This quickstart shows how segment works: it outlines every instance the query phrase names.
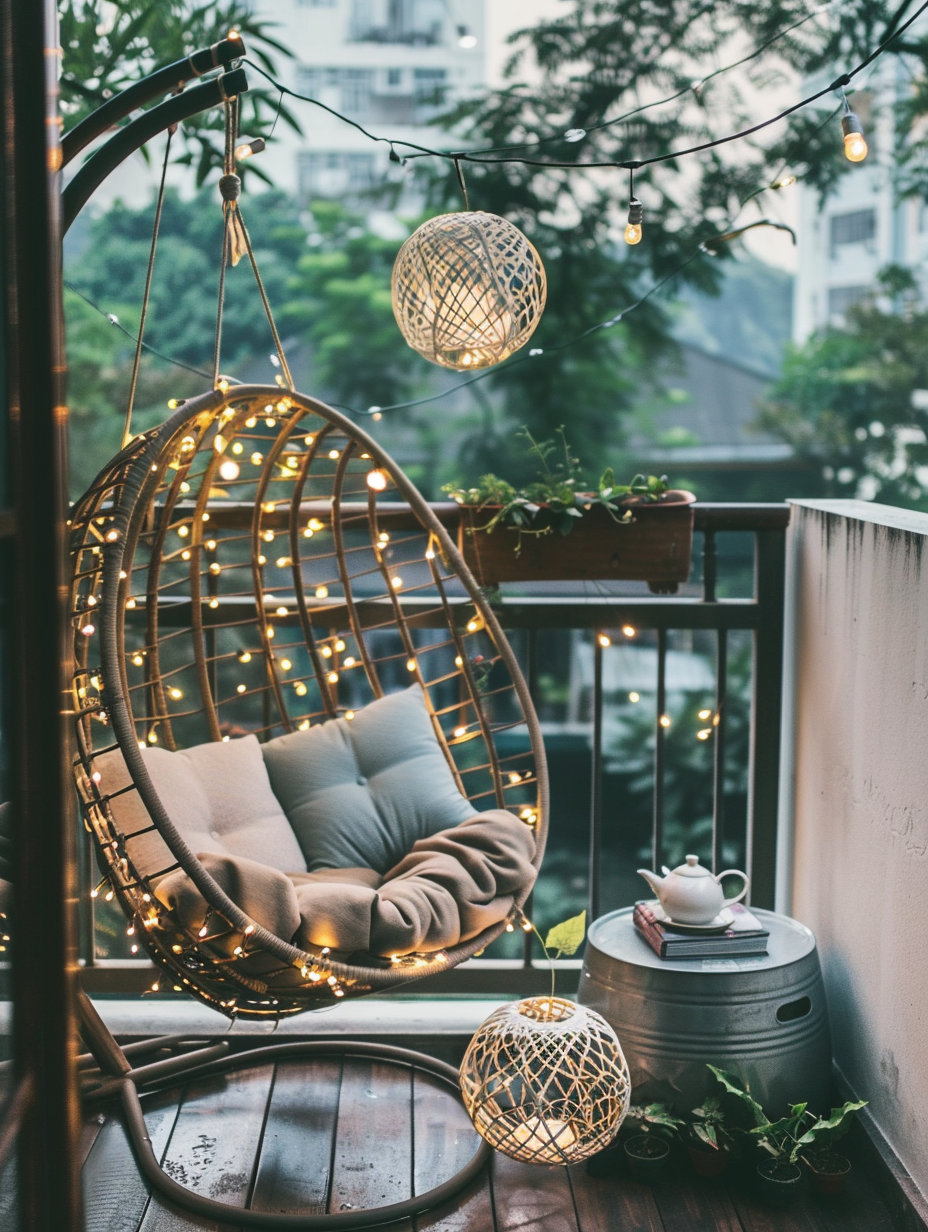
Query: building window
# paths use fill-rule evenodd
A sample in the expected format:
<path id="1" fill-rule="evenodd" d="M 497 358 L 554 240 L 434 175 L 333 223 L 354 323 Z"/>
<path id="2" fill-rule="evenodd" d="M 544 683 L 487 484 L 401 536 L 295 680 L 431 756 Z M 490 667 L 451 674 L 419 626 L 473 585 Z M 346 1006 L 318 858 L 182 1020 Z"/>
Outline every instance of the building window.
<path id="1" fill-rule="evenodd" d="M 829 320 L 842 320 L 850 309 L 864 301 L 870 295 L 870 288 L 865 285 L 851 285 L 853 286 L 834 287 L 828 288 L 828 312 Z"/>
<path id="2" fill-rule="evenodd" d="M 303 202 L 318 198 L 327 198 L 345 196 L 358 196 L 370 190 L 373 182 L 375 163 L 374 155 L 363 153 L 350 153 L 343 151 L 301 151 L 298 157 L 298 193 Z"/>
<path id="3" fill-rule="evenodd" d="M 352 118 L 362 120 L 370 118 L 371 110 L 371 98 L 374 91 L 375 71 L 368 69 L 340 68 L 327 68 L 300 66 L 297 71 L 297 87 L 299 91 L 326 103 Z"/>
<path id="4" fill-rule="evenodd" d="M 352 0 L 351 37 L 353 41 L 432 46 L 441 44 L 447 13 L 443 0 Z"/>
<path id="5" fill-rule="evenodd" d="M 830 219 L 830 245 L 833 257 L 838 246 L 862 243 L 871 243 L 876 237 L 876 211 L 872 208 L 834 215 Z"/>

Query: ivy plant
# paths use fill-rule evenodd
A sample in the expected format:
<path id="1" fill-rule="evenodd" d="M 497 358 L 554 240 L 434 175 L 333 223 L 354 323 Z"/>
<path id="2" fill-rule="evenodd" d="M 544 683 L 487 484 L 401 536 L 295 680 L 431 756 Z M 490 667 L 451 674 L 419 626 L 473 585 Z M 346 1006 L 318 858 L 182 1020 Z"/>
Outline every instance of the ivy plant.
<path id="1" fill-rule="evenodd" d="M 607 466 L 592 489 L 587 486 L 579 458 L 573 454 L 562 426 L 557 429 L 555 437 L 539 442 L 524 425 L 516 435 L 527 442 L 529 455 L 539 466 L 537 480 L 519 488 L 492 473 L 483 476 L 476 487 L 464 488 L 448 484 L 443 488 L 458 504 L 493 513 L 487 522 L 470 530 L 492 533 L 500 524 L 514 528 L 519 532 L 515 550 L 519 554 L 522 535 L 570 534 L 577 520 L 595 506 L 603 507 L 617 524 L 626 524 L 633 520 L 633 511 L 627 504 L 630 498 L 651 502 L 657 500 L 668 491 L 667 477 L 637 475 L 627 484 L 617 484 L 613 468 Z"/>

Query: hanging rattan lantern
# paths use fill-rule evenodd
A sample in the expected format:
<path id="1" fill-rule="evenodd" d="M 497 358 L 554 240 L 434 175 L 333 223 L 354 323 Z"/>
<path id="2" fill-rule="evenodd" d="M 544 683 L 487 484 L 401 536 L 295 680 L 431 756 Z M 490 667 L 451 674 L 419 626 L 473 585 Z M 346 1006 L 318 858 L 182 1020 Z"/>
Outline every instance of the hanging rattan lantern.
<path id="1" fill-rule="evenodd" d="M 392 279 L 393 310 L 398 324 L 408 344 L 431 362 L 460 371 L 486 368 L 504 360 L 527 342 L 539 322 L 546 300 L 546 277 L 538 252 L 518 228 L 503 218 L 484 212 L 462 212 L 435 217 L 418 228 L 402 246 L 395 262 Z"/>
<path id="2" fill-rule="evenodd" d="M 523 1162 L 546 1164 L 571 1164 L 597 1153 L 612 1141 L 628 1111 L 631 1088 L 629 1073 L 618 1038 L 607 1022 L 596 1012 L 560 998 L 540 996 L 505 1005 L 485 1020 L 470 1042 L 459 1072 L 464 1103 L 478 1133 L 500 1152 Z"/>

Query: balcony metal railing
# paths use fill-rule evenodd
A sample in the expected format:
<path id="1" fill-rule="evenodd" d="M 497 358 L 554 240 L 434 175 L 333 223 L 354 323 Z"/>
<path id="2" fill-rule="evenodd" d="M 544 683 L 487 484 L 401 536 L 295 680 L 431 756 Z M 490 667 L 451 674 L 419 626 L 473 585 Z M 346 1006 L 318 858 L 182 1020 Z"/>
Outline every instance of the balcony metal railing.
<path id="1" fill-rule="evenodd" d="M 703 771 L 711 777 L 711 840 L 704 838 L 704 857 L 720 870 L 733 843 L 752 879 L 751 902 L 772 908 L 775 889 L 782 669 L 786 504 L 696 504 L 692 579 L 678 595 L 649 595 L 642 584 L 554 583 L 504 587 L 500 600 L 501 621 L 513 640 L 554 751 L 566 743 L 574 750 L 570 758 L 552 757 L 551 775 L 554 806 L 568 812 L 558 849 L 558 825 L 552 825 L 551 874 L 544 871 L 535 895 L 544 892 L 542 915 L 566 915 L 583 897 L 591 919 L 607 909 L 633 901 L 635 856 L 659 868 L 686 827 L 679 815 L 679 792 L 668 802 L 668 775 L 675 775 L 669 709 L 680 664 L 699 663 L 702 694 L 712 688 L 702 711 Z M 624 818 L 609 807 L 608 792 L 615 756 L 616 709 L 607 662 L 610 641 L 633 643 L 648 653 L 638 653 L 637 672 L 654 667 L 648 706 L 635 709 L 634 749 L 639 767 L 643 756 L 650 758 L 649 783 L 636 791 L 650 793 L 650 835 L 637 847 Z M 82 909 L 81 952 L 84 986 L 91 992 L 139 994 L 153 982 L 148 960 L 129 958 L 116 917 L 89 895 L 96 878 L 89 847 L 82 861 Z M 550 977 L 532 933 L 503 939 L 502 955 L 482 957 L 429 981 L 422 993 L 522 993 L 543 987 Z M 410 515 L 403 505 L 381 511 L 383 523 L 401 531 Z M 560 701 L 551 706 L 551 648 L 561 659 Z M 443 503 L 432 506 L 445 525 L 456 530 L 461 512 L 455 504 Z M 748 667 L 732 682 L 733 645 Z M 576 799 L 588 792 L 587 818 L 578 816 Z M 624 850 L 622 877 L 616 882 L 617 844 Z M 245 512 L 227 507 L 217 515 L 232 521 Z M 585 785 L 579 789 L 577 766 L 585 763 Z M 624 697 L 640 701 L 648 684 Z"/>

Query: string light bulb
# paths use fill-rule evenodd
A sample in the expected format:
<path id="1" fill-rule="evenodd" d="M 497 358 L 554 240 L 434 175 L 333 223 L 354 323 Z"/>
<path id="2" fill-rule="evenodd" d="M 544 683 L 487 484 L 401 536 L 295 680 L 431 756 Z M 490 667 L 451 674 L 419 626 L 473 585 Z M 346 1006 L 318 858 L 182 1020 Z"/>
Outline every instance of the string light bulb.
<path id="1" fill-rule="evenodd" d="M 624 237 L 626 243 L 630 245 L 636 245 L 641 241 L 643 232 L 643 206 L 638 199 L 632 196 L 630 201 Z"/>
<path id="2" fill-rule="evenodd" d="M 424 223 L 405 241 L 395 261 L 392 278 L 392 297 L 395 319 L 408 345 L 434 364 L 458 371 L 471 371 L 499 364 L 527 342 L 538 325 L 546 300 L 546 276 L 540 256 L 524 234 L 506 219 L 487 212 L 470 210 L 438 216 Z"/>
<path id="3" fill-rule="evenodd" d="M 242 144 L 236 147 L 234 153 L 236 161 L 240 162 L 248 159 L 257 154 L 261 153 L 266 147 L 266 141 L 262 138 L 256 138 L 250 142 Z"/>
<path id="4" fill-rule="evenodd" d="M 388 482 L 388 478 L 386 472 L 380 468 L 375 468 L 368 472 L 366 478 L 367 485 L 372 491 L 381 492 L 387 488 Z"/>
<path id="5" fill-rule="evenodd" d="M 841 122 L 844 141 L 844 150 L 846 158 L 850 161 L 856 163 L 864 161 L 868 153 L 868 146 L 863 134 L 862 126 L 858 116 L 851 111 L 846 98 L 844 101 L 845 111 Z"/>

